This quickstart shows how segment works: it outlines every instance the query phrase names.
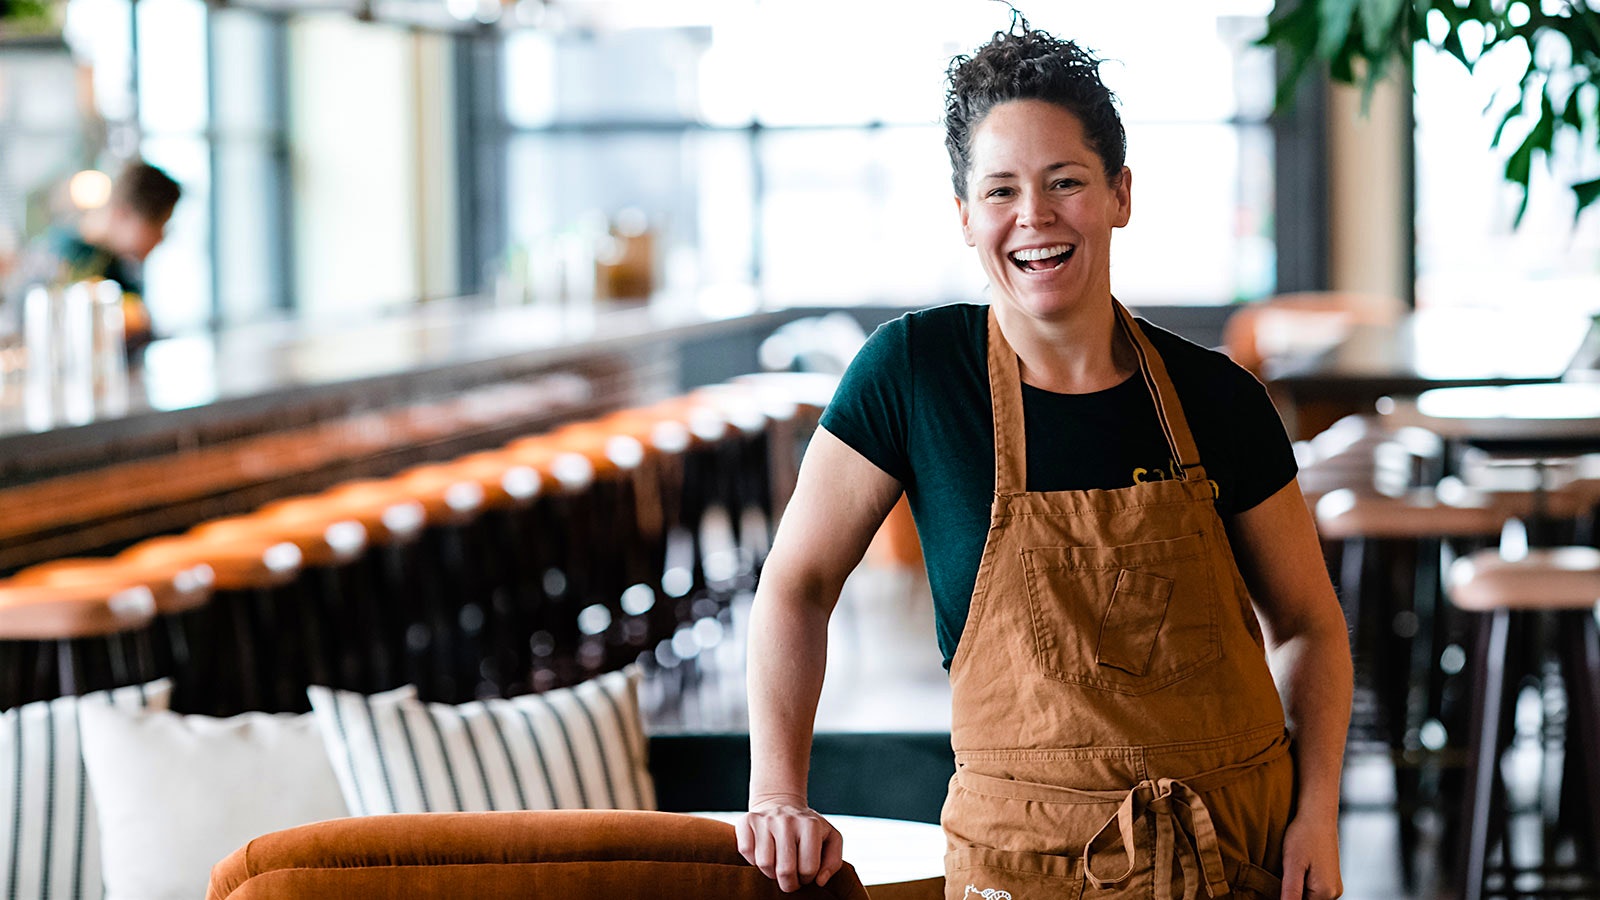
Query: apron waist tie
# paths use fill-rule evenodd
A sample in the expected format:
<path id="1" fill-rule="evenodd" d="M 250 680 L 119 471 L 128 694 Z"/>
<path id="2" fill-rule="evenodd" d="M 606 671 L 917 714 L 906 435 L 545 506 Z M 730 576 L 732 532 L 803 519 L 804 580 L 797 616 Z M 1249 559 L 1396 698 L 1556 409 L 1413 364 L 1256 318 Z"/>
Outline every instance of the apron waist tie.
<path id="1" fill-rule="evenodd" d="M 1128 792 L 1119 808 L 1084 846 L 1083 860 L 1086 879 L 1097 888 L 1113 887 L 1127 880 L 1136 869 L 1134 826 L 1147 811 L 1153 813 L 1155 829 L 1154 868 L 1154 900 L 1171 900 L 1172 866 L 1175 858 L 1181 866 L 1184 887 L 1183 900 L 1197 900 L 1199 887 L 1203 884 L 1208 897 L 1224 897 L 1230 892 L 1214 825 L 1201 795 L 1181 780 L 1162 778 L 1140 782 Z M 1119 840 L 1125 852 L 1128 867 L 1114 878 L 1096 875 L 1094 864 L 1097 850 L 1114 850 Z M 1109 833 L 1112 839 L 1098 847 Z"/>

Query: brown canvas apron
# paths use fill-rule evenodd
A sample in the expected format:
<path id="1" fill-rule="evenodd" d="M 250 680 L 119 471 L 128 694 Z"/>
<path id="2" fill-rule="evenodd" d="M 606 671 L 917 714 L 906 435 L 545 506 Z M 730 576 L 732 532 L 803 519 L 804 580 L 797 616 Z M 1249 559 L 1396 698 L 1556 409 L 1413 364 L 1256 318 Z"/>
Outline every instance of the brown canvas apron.
<path id="1" fill-rule="evenodd" d="M 1127 311 L 1114 301 L 1119 328 L 1131 338 L 1172 454 L 1171 478 L 1113 490 L 1027 492 L 1021 383 L 1017 358 L 989 312 L 988 357 L 996 449 L 996 497 L 967 622 L 950 670 L 954 699 L 952 738 L 958 768 L 941 816 L 948 840 L 946 900 L 1064 898 L 1278 897 L 1282 838 L 1291 812 L 1295 781 L 1280 701 L 1266 663 L 1262 635 L 1214 504 L 1214 486 L 1207 479 L 1172 383 L 1158 354 Z"/>

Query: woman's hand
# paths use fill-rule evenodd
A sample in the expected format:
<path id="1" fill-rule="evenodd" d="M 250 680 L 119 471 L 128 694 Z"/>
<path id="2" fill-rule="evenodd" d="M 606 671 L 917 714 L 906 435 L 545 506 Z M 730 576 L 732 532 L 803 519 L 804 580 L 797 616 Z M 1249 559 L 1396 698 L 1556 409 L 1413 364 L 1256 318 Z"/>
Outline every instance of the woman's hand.
<path id="1" fill-rule="evenodd" d="M 1284 843 L 1284 873 L 1281 900 L 1334 900 L 1342 895 L 1343 889 L 1340 867 L 1336 817 L 1296 815 L 1287 828 Z"/>
<path id="2" fill-rule="evenodd" d="M 824 885 L 842 865 L 842 837 L 836 829 L 799 798 L 768 801 L 754 806 L 752 810 L 736 823 L 737 846 L 742 856 L 769 877 L 775 879 L 783 892 L 792 892 L 809 883 Z"/>

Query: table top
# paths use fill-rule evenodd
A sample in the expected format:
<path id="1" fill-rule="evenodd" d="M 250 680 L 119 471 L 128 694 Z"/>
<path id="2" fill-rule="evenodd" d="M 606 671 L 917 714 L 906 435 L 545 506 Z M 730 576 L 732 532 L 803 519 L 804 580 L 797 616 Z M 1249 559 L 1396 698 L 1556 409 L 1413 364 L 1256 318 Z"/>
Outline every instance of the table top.
<path id="1" fill-rule="evenodd" d="M 1352 327 L 1334 347 L 1310 355 L 1269 361 L 1264 376 L 1269 383 L 1292 389 L 1314 389 L 1325 386 L 1365 385 L 1390 394 L 1413 394 L 1437 386 L 1498 385 L 1554 381 L 1573 368 L 1591 365 L 1590 321 L 1584 315 L 1512 315 L 1482 309 L 1419 310 L 1392 326 L 1360 325 Z"/>
<path id="2" fill-rule="evenodd" d="M 1542 441 L 1600 444 L 1600 382 L 1558 382 L 1545 384 L 1443 388 L 1426 391 L 1411 400 L 1398 400 L 1388 417 L 1398 425 L 1418 425 L 1445 437 L 1471 441 Z"/>
<path id="3" fill-rule="evenodd" d="M 825 817 L 840 833 L 844 841 L 844 857 L 855 869 L 863 884 L 869 886 L 940 877 L 944 874 L 943 857 L 947 846 L 941 826 L 924 822 L 846 815 L 836 815 L 824 813 Z M 733 823 L 746 813 L 742 812 L 697 812 L 693 815 Z"/>

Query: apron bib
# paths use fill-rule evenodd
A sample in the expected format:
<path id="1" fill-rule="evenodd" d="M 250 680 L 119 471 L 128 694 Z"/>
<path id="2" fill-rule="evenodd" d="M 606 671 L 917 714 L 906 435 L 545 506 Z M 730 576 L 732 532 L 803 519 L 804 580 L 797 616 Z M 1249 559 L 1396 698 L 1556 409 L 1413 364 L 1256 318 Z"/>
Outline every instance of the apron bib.
<path id="1" fill-rule="evenodd" d="M 1172 455 L 1172 479 L 1112 490 L 1028 492 L 1020 367 L 990 308 L 987 341 L 996 453 L 996 495 L 967 622 L 950 670 L 954 702 L 952 739 L 958 765 L 941 818 L 948 839 L 946 899 L 1125 898 L 1278 897 L 1282 838 L 1292 809 L 1294 773 L 1280 700 L 1266 663 L 1262 634 L 1214 504 L 1214 495 L 1164 363 L 1129 313 L 1113 299 L 1119 328 L 1131 339 Z"/>

